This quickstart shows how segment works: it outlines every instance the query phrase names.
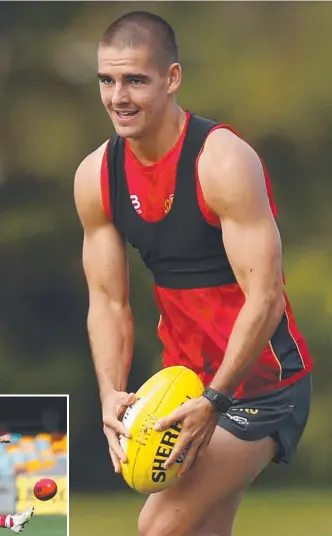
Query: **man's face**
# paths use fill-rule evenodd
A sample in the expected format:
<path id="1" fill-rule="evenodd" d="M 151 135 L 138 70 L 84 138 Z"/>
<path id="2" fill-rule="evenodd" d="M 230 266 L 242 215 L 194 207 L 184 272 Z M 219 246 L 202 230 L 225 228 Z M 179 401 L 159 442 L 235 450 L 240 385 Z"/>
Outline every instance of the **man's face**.
<path id="1" fill-rule="evenodd" d="M 120 48 L 109 46 L 100 46 L 98 53 L 98 77 L 100 81 L 100 91 L 102 101 L 113 123 L 116 133 L 122 137 L 138 139 L 153 132 L 154 127 L 158 125 L 167 105 L 169 95 L 173 92 L 171 88 L 171 67 L 169 71 L 161 72 L 154 64 L 148 48 L 144 46 L 136 48 Z"/>

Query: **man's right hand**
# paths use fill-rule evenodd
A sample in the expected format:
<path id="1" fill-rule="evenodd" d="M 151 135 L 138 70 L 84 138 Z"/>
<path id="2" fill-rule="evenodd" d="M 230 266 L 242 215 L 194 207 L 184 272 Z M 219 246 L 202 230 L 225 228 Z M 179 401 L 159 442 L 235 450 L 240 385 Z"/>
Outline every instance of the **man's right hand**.
<path id="1" fill-rule="evenodd" d="M 135 394 L 123 392 L 113 391 L 104 398 L 102 404 L 102 412 L 104 425 L 103 429 L 108 441 L 110 455 L 114 466 L 115 472 L 120 473 L 121 469 L 120 461 L 124 463 L 127 463 L 127 458 L 120 445 L 119 436 L 121 435 L 127 438 L 130 438 L 130 434 L 121 421 L 121 419 L 127 407 L 131 405 L 135 402 Z"/>

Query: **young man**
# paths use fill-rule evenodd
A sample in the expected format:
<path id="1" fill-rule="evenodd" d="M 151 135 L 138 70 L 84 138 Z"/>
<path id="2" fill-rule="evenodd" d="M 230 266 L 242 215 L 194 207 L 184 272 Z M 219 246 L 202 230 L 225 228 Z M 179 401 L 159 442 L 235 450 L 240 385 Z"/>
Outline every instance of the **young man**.
<path id="1" fill-rule="evenodd" d="M 32 516 L 34 511 L 34 506 L 30 506 L 25 512 L 8 515 L 0 515 L 0 528 L 6 528 L 11 530 L 16 533 L 21 533 L 24 529 L 25 525 L 28 523 Z M 11 439 L 10 434 L 0 435 L 0 443 L 10 443 Z"/>
<path id="2" fill-rule="evenodd" d="M 134 12 L 124 16 L 109 27 L 100 41 L 98 51 L 98 74 L 102 101 L 113 123 L 117 135 L 84 159 L 78 168 L 75 179 L 75 202 L 84 230 L 83 263 L 89 290 L 88 329 L 101 398 L 104 426 L 115 471 L 120 472 L 120 459 L 126 461 L 119 444 L 119 435 L 127 433 L 119 418 L 119 409 L 134 402 L 135 394 L 125 392 L 132 358 L 134 331 L 128 296 L 128 281 L 125 241 L 137 248 L 154 277 L 156 301 L 161 315 L 158 332 L 164 346 L 163 366 L 182 364 L 198 372 L 206 387 L 203 397 L 186 403 L 158 425 L 163 429 L 176 420 L 184 424 L 179 440 L 164 467 L 171 465 L 190 442 L 190 447 L 182 468 L 182 476 L 174 487 L 149 497 L 139 517 L 140 536 L 230 536 L 237 508 L 244 491 L 271 461 L 289 463 L 303 432 L 309 414 L 311 361 L 306 345 L 296 325 L 283 285 L 281 243 L 275 220 L 276 210 L 267 173 L 256 153 L 229 126 L 217 124 L 180 109 L 175 97 L 182 78 L 174 32 L 165 21 L 150 13 Z"/>

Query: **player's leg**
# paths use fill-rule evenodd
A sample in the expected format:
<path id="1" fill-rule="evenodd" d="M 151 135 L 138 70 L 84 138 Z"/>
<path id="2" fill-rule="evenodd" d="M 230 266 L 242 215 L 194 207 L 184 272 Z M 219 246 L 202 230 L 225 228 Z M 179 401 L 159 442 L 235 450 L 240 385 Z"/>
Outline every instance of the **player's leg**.
<path id="1" fill-rule="evenodd" d="M 204 456 L 198 459 L 188 473 L 181 478 L 175 487 L 150 496 L 140 515 L 139 522 L 140 536 L 230 536 L 239 500 L 239 495 L 253 481 L 272 459 L 278 462 L 289 463 L 301 437 L 309 415 L 311 392 L 311 377 L 308 375 L 291 386 L 253 398 L 235 401 L 227 414 L 222 416 Z"/>
<path id="2" fill-rule="evenodd" d="M 276 442 L 270 437 L 251 442 L 241 440 L 222 428 L 217 427 L 204 455 L 198 458 L 193 466 L 179 481 L 175 486 L 150 496 L 142 510 L 139 520 L 139 536 L 188 536 L 192 534 L 198 525 L 213 508 L 221 507 L 227 503 L 234 505 L 238 498 L 238 494 L 244 490 L 261 472 L 276 455 Z M 224 536 L 224 530 L 222 526 L 216 536 Z M 225 523 L 229 527 L 233 520 L 227 519 Z M 203 533 L 199 536 L 208 536 Z"/>
<path id="3" fill-rule="evenodd" d="M 221 503 L 219 503 L 210 511 L 206 515 L 198 525 L 193 530 L 189 536 L 231 536 L 235 518 L 239 505 L 243 497 L 244 493 L 242 492 L 235 496 L 225 500 Z"/>
<path id="4" fill-rule="evenodd" d="M 21 533 L 24 529 L 25 525 L 29 522 L 34 512 L 34 508 L 35 507 L 31 506 L 24 512 L 14 514 L 5 516 L 0 516 L 0 528 L 6 528 L 11 530 L 16 533 Z"/>

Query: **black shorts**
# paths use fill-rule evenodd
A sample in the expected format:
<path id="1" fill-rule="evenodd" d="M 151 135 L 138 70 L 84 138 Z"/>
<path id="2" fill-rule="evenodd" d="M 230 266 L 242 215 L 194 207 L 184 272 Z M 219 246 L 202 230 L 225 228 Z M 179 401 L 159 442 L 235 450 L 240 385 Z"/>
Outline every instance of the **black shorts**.
<path id="1" fill-rule="evenodd" d="M 273 461 L 277 463 L 290 463 L 291 459 L 295 452 L 302 435 L 308 419 L 310 409 L 312 382 L 311 374 L 308 375 L 289 386 L 251 398 L 235 400 L 226 414 L 222 414 L 218 423 L 223 428 L 242 440 L 253 441 L 270 436 L 274 438 L 278 446 L 278 451 Z"/>

